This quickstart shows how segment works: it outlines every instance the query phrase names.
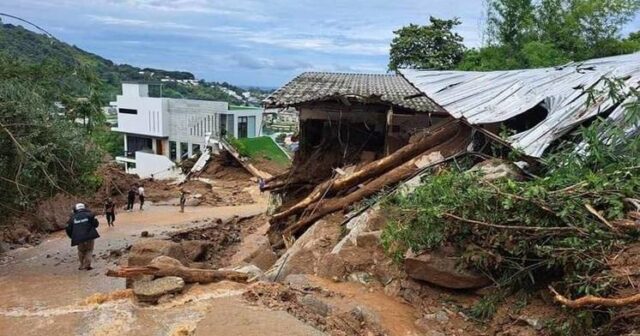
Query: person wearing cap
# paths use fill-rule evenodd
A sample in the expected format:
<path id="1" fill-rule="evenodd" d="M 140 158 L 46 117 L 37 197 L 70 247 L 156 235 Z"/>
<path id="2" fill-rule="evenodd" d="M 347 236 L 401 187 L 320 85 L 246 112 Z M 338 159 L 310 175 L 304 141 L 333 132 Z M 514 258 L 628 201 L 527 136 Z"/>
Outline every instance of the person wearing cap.
<path id="1" fill-rule="evenodd" d="M 85 204 L 81 203 L 78 203 L 74 206 L 72 215 L 67 223 L 66 232 L 71 240 L 71 246 L 77 246 L 80 265 L 78 270 L 90 270 L 92 269 L 91 265 L 94 246 L 94 240 L 100 237 L 96 229 L 99 225 L 99 223 L 92 212 L 86 208 Z"/>

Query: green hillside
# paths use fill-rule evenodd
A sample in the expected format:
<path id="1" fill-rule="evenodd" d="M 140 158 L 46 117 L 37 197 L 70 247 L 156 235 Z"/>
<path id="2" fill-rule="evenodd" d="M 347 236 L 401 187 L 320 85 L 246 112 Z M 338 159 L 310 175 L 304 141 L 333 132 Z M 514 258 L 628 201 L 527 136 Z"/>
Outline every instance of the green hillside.
<path id="1" fill-rule="evenodd" d="M 190 72 L 135 67 L 127 64 L 116 64 L 110 60 L 47 36 L 12 24 L 0 24 L 0 52 L 10 58 L 29 64 L 49 64 L 76 69 L 86 69 L 88 73 L 97 75 L 102 83 L 100 90 L 102 100 L 106 102 L 113 100 L 120 90 L 121 81 L 144 81 L 159 82 L 163 79 L 178 80 L 192 80 L 196 77 Z M 233 96 L 228 90 L 234 91 L 238 96 L 245 90 L 227 83 L 208 82 L 201 80 L 198 85 L 184 84 L 171 81 L 163 82 L 162 97 L 200 99 L 226 101 L 235 105 L 248 105 L 248 101 Z M 83 96 L 87 94 L 81 85 L 76 85 L 73 95 Z M 251 89 L 252 95 L 258 98 L 268 93 L 259 90 Z M 152 88 L 152 95 L 159 95 L 159 88 Z"/>

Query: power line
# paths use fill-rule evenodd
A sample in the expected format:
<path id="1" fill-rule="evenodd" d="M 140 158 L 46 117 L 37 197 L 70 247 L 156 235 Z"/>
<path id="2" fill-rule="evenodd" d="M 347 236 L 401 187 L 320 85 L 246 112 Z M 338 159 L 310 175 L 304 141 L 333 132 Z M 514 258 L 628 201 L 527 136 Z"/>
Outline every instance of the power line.
<path id="1" fill-rule="evenodd" d="M 28 24 L 34 27 L 49 37 L 55 39 L 55 37 L 50 33 L 41 27 L 25 19 L 9 14 L 1 12 L 0 11 L 0 16 L 3 16 L 11 18 Z"/>

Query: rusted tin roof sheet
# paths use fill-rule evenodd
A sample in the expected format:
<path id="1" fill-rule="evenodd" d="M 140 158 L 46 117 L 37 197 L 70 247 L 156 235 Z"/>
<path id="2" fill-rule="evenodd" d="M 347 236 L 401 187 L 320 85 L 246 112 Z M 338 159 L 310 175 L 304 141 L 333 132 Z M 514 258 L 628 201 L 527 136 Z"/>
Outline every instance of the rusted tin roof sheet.
<path id="1" fill-rule="evenodd" d="M 540 103 L 548 112 L 546 118 L 534 127 L 513 136 L 509 139 L 510 143 L 532 157 L 540 157 L 552 142 L 568 132 L 584 121 L 613 107 L 618 103 L 609 96 L 610 88 L 606 79 L 620 79 L 622 93 L 628 93 L 631 88 L 638 88 L 640 84 L 640 53 L 632 54 L 573 63 L 561 67 L 505 71 L 477 72 L 453 71 L 401 70 L 402 75 L 417 88 L 441 106 L 454 117 L 464 119 L 472 125 L 477 125 L 501 122 L 524 113 Z M 623 107 L 617 114 L 625 112 Z"/>
<path id="2" fill-rule="evenodd" d="M 316 72 L 305 72 L 300 75 L 265 99 L 263 103 L 266 108 L 277 107 L 282 108 L 315 101 L 321 101 L 343 97 L 349 97 L 366 101 L 378 101 L 419 112 L 445 112 L 427 97 L 420 96 L 421 92 L 399 75 L 334 73 Z M 409 98 L 416 95 L 420 97 Z"/>

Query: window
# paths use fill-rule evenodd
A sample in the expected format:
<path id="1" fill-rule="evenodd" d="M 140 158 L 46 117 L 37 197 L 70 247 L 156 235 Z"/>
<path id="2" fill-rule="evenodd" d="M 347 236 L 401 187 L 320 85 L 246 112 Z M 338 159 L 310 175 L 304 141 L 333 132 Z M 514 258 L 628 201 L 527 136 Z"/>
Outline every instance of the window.
<path id="1" fill-rule="evenodd" d="M 119 113 L 130 114 L 137 114 L 137 110 L 136 109 L 132 109 L 120 108 L 118 110 Z"/>
<path id="2" fill-rule="evenodd" d="M 169 142 L 170 154 L 170 160 L 175 161 L 177 158 L 177 145 L 175 141 L 171 141 Z"/>

